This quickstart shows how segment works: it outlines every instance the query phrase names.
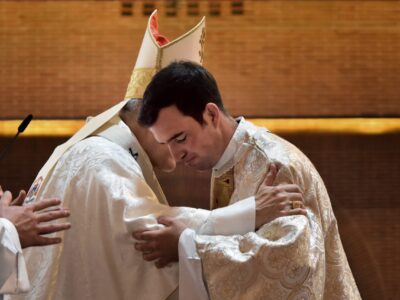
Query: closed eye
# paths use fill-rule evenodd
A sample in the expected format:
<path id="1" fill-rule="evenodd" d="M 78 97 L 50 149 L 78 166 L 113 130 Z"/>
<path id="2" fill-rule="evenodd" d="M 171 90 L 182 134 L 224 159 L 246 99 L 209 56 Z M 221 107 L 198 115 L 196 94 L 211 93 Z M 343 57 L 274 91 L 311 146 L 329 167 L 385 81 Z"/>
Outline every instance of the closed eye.
<path id="1" fill-rule="evenodd" d="M 175 142 L 178 143 L 184 143 L 186 140 L 186 134 L 183 134 L 179 135 L 179 136 L 175 138 Z"/>

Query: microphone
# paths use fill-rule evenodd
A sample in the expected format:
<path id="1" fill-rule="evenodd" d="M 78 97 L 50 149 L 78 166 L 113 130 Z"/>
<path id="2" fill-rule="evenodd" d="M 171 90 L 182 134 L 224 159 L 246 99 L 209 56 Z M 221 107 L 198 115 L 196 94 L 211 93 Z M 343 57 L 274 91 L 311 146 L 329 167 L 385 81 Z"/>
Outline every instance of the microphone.
<path id="1" fill-rule="evenodd" d="M 0 160 L 2 160 L 8 152 L 9 150 L 12 146 L 17 138 L 18 138 L 19 134 L 23 132 L 27 127 L 33 118 L 32 114 L 29 114 L 21 123 L 18 128 L 18 131 L 14 137 L 9 144 L 4 147 L 2 152 L 0 154 Z"/>
<path id="2" fill-rule="evenodd" d="M 33 115 L 31 114 L 29 114 L 21 123 L 18 128 L 18 131 L 17 136 L 20 132 L 21 134 L 27 127 L 33 118 Z"/>

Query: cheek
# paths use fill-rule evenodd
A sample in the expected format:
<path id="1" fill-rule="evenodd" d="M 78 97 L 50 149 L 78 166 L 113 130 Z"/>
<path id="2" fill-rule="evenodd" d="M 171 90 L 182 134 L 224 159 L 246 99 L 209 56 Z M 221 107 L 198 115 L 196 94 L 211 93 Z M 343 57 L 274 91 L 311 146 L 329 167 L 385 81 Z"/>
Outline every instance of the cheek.
<path id="1" fill-rule="evenodd" d="M 194 141 L 195 143 L 195 145 L 193 145 L 193 148 L 203 155 L 207 155 L 211 152 L 214 145 L 212 141 L 213 140 L 211 135 L 205 130 L 204 130 L 196 137 L 198 138 Z"/>

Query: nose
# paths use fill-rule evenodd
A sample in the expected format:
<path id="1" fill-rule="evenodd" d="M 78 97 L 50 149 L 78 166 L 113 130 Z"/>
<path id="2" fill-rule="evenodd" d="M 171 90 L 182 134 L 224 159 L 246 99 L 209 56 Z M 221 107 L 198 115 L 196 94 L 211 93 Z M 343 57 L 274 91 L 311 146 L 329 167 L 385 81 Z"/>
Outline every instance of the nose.
<path id="1" fill-rule="evenodd" d="M 174 157 L 174 158 L 177 162 L 181 161 L 186 157 L 187 153 L 187 151 L 182 147 L 178 145 L 171 145 L 170 143 L 169 147 L 171 152 Z"/>

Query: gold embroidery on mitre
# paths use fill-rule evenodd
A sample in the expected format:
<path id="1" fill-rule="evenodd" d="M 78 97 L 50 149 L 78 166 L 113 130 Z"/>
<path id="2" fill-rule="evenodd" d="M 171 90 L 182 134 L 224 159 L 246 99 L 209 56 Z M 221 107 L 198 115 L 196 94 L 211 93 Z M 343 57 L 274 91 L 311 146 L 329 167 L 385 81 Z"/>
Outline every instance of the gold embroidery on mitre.
<path id="1" fill-rule="evenodd" d="M 200 60 L 200 64 L 202 64 L 204 59 L 204 52 L 205 36 L 206 34 L 205 27 L 203 27 L 202 32 L 199 43 L 200 43 L 201 47 L 200 51 L 199 52 Z"/>
<path id="2" fill-rule="evenodd" d="M 229 203 L 234 190 L 234 169 L 233 167 L 218 178 L 214 178 L 213 189 L 213 198 L 212 205 L 211 209 L 214 209 L 227 206 Z"/>
<path id="3" fill-rule="evenodd" d="M 156 66 L 157 73 L 162 67 L 163 51 L 163 49 L 162 48 L 157 51 Z"/>
<path id="4" fill-rule="evenodd" d="M 156 68 L 137 68 L 139 69 L 134 69 L 132 74 L 131 79 L 126 92 L 125 99 L 138 98 L 143 98 L 144 91 L 156 72 Z"/>

